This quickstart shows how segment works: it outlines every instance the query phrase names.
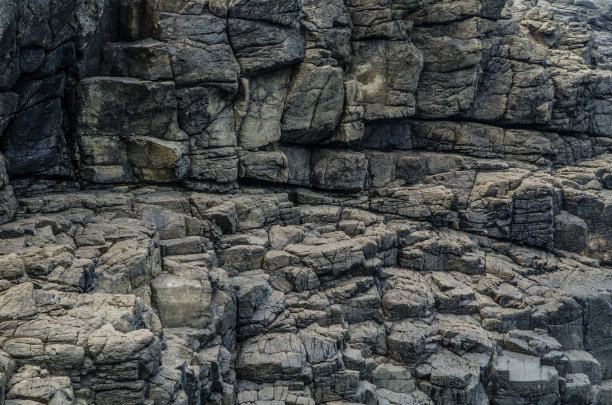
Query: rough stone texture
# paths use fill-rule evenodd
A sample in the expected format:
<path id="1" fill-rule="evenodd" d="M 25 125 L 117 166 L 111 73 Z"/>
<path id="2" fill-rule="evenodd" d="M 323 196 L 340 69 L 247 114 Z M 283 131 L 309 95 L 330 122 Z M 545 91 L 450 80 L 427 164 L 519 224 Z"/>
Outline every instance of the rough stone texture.
<path id="1" fill-rule="evenodd" d="M 293 405 L 380 404 L 497 405 L 606 405 L 612 403 L 612 5 L 607 0 L 23 0 L 0 0 L 0 404 Z"/>
<path id="2" fill-rule="evenodd" d="M 13 217 L 17 209 L 17 202 L 14 196 L 12 187 L 9 183 L 9 179 L 6 170 L 6 161 L 3 155 L 0 153 L 0 224 L 10 221 Z"/>
<path id="3" fill-rule="evenodd" d="M 316 144 L 324 140 L 332 134 L 338 125 L 341 116 L 344 99 L 344 89 L 342 81 L 342 70 L 338 68 L 332 68 L 328 66 L 318 67 L 305 63 L 300 66 L 300 70 L 295 73 L 288 93 L 282 120 L 282 127 L 283 133 L 281 140 L 287 143 L 295 143 Z"/>
<path id="4" fill-rule="evenodd" d="M 89 403 L 173 403 L 180 400 L 208 403 L 230 400 L 244 405 L 259 401 L 314 404 L 336 401 L 367 403 L 368 398 L 395 403 L 454 403 L 477 404 L 486 399 L 527 403 L 607 403 L 594 395 L 604 389 L 612 375 L 609 338 L 611 273 L 602 261 L 566 251 L 557 253 L 456 230 L 433 228 L 428 217 L 419 220 L 400 212 L 390 218 L 354 207 L 361 201 L 346 202 L 347 206 L 293 204 L 286 194 L 266 194 L 245 187 L 238 196 L 198 193 L 155 187 L 126 191 L 94 191 L 21 198 L 16 220 L 0 226 L 0 290 L 1 354 L 6 352 L 4 390 L 7 402 L 21 398 L 72 398 Z"/>

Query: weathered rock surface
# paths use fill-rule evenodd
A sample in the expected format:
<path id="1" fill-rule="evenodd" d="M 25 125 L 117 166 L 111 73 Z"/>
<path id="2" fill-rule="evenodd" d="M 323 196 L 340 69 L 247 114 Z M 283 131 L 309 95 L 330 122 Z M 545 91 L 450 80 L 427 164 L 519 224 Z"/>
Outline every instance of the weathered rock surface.
<path id="1" fill-rule="evenodd" d="M 485 401 L 532 403 L 607 403 L 605 387 L 612 375 L 608 327 L 611 317 L 612 273 L 603 260 L 563 250 L 545 250 L 485 236 L 431 226 L 427 216 L 419 219 L 399 213 L 382 215 L 359 209 L 360 199 L 343 204 L 293 204 L 286 194 L 263 193 L 246 187 L 237 196 L 197 193 L 156 187 L 50 195 L 22 199 L 15 220 L 0 226 L 0 309 L 3 385 L 7 403 L 28 398 L 50 403 L 52 398 L 90 403 L 215 403 L 226 401 L 237 403 L 367 403 L 372 400 L 393 403 L 479 404 Z"/>
<path id="2" fill-rule="evenodd" d="M 258 180 L 281 184 L 337 188 L 312 170 L 311 154 L 317 154 L 321 145 L 350 145 L 375 149 L 426 150 L 485 158 L 516 159 L 541 166 L 574 164 L 609 150 L 612 86 L 609 5 L 601 1 L 570 2 L 486 1 L 344 1 L 279 1 L 254 3 L 214 1 L 151 2 L 146 0 L 112 1 L 85 1 L 29 7 L 38 11 L 21 11 L 6 3 L 1 30 L 3 79 L 0 88 L 0 131 L 9 174 L 25 189 L 33 176 L 51 177 L 50 186 L 59 179 L 79 179 L 90 183 L 179 182 L 199 190 L 227 191 L 236 188 L 236 182 Z M 300 151 L 300 158 L 284 161 L 281 154 L 294 145 L 314 146 Z M 253 156 L 267 163 L 261 174 L 236 169 L 253 165 Z M 245 153 L 259 149 L 275 153 L 267 156 Z M 337 189 L 355 191 L 356 185 Z"/>
<path id="3" fill-rule="evenodd" d="M 607 0 L 22 0 L 0 0 L 0 404 L 286 405 L 353 404 L 495 404 L 612 405 L 612 7 Z"/>

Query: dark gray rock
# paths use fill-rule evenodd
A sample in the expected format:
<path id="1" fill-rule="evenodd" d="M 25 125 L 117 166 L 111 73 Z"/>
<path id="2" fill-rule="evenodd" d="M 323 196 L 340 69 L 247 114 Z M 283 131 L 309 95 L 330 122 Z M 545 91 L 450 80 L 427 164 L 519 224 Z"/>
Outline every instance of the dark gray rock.
<path id="1" fill-rule="evenodd" d="M 611 401 L 612 247 L 612 107 L 612 22 L 606 1 L 448 0 L 177 0 L 26 0 L 20 3 L 0 2 L 0 404 L 139 404 L 332 405 L 341 404 L 606 404 Z"/>
<path id="2" fill-rule="evenodd" d="M 228 23 L 228 30 L 232 48 L 241 68 L 242 74 L 249 77 L 296 64 L 304 59 L 305 45 L 304 39 L 298 27 L 277 25 L 264 21 L 258 21 L 229 18 Z"/>

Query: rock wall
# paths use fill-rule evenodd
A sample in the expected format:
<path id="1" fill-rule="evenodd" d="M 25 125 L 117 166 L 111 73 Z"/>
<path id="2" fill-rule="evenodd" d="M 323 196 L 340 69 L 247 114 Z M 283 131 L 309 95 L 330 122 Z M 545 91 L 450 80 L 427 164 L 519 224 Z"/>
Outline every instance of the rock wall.
<path id="1" fill-rule="evenodd" d="M 482 132 L 482 139 L 468 139 L 457 152 L 478 157 L 507 156 L 533 163 L 549 151 L 522 149 L 520 138 L 543 139 L 536 144 L 553 142 L 559 145 L 550 155 L 552 165 L 570 164 L 608 149 L 611 123 L 611 52 L 605 45 L 611 40 L 609 16 L 594 4 L 575 5 L 543 2 L 535 7 L 530 2 L 478 1 L 331 2 L 286 0 L 269 2 L 138 3 L 122 9 L 119 30 L 128 32 L 123 39 L 130 42 L 107 43 L 103 49 L 101 75 L 79 83 L 77 137 L 82 155 L 80 177 L 96 183 L 155 182 L 183 182 L 191 188 L 227 191 L 239 182 L 261 181 L 337 190 L 359 191 L 370 187 L 361 176 L 345 184 L 321 173 L 328 159 L 338 153 L 340 162 L 346 148 L 454 151 L 461 128 Z M 347 164 L 368 168 L 363 160 Z M 149 27 L 144 33 L 133 27 Z"/>
<path id="2" fill-rule="evenodd" d="M 310 405 L 327 404 L 612 405 L 612 4 L 607 0 L 75 0 L 0 0 L 0 404 L 161 404 Z"/>
<path id="3" fill-rule="evenodd" d="M 33 181 L 68 179 L 97 183 L 180 182 L 190 188 L 225 191 L 236 188 L 237 184 L 258 181 L 338 190 L 332 178 L 322 179 L 316 169 L 326 165 L 325 158 L 339 150 L 418 150 L 451 151 L 475 157 L 500 157 L 553 166 L 573 163 L 609 150 L 612 81 L 611 25 L 608 2 L 468 0 L 404 1 L 215 1 L 90 0 L 65 2 L 29 0 L 24 9 L 7 0 L 2 6 L 3 81 L 0 85 L 2 146 L 14 184 L 26 189 Z M 352 191 L 370 188 L 365 182 L 340 186 Z M 522 138 L 534 139 L 533 146 L 523 147 Z M 461 135 L 467 130 L 479 136 Z"/>

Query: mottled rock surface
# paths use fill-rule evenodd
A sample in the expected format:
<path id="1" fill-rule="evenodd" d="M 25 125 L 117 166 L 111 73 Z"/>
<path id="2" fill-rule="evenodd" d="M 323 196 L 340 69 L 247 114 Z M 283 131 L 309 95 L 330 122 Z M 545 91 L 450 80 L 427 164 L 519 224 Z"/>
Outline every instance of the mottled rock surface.
<path id="1" fill-rule="evenodd" d="M 0 404 L 287 405 L 351 404 L 520 405 L 612 405 L 612 4 L 607 0 L 131 0 L 0 0 Z"/>

